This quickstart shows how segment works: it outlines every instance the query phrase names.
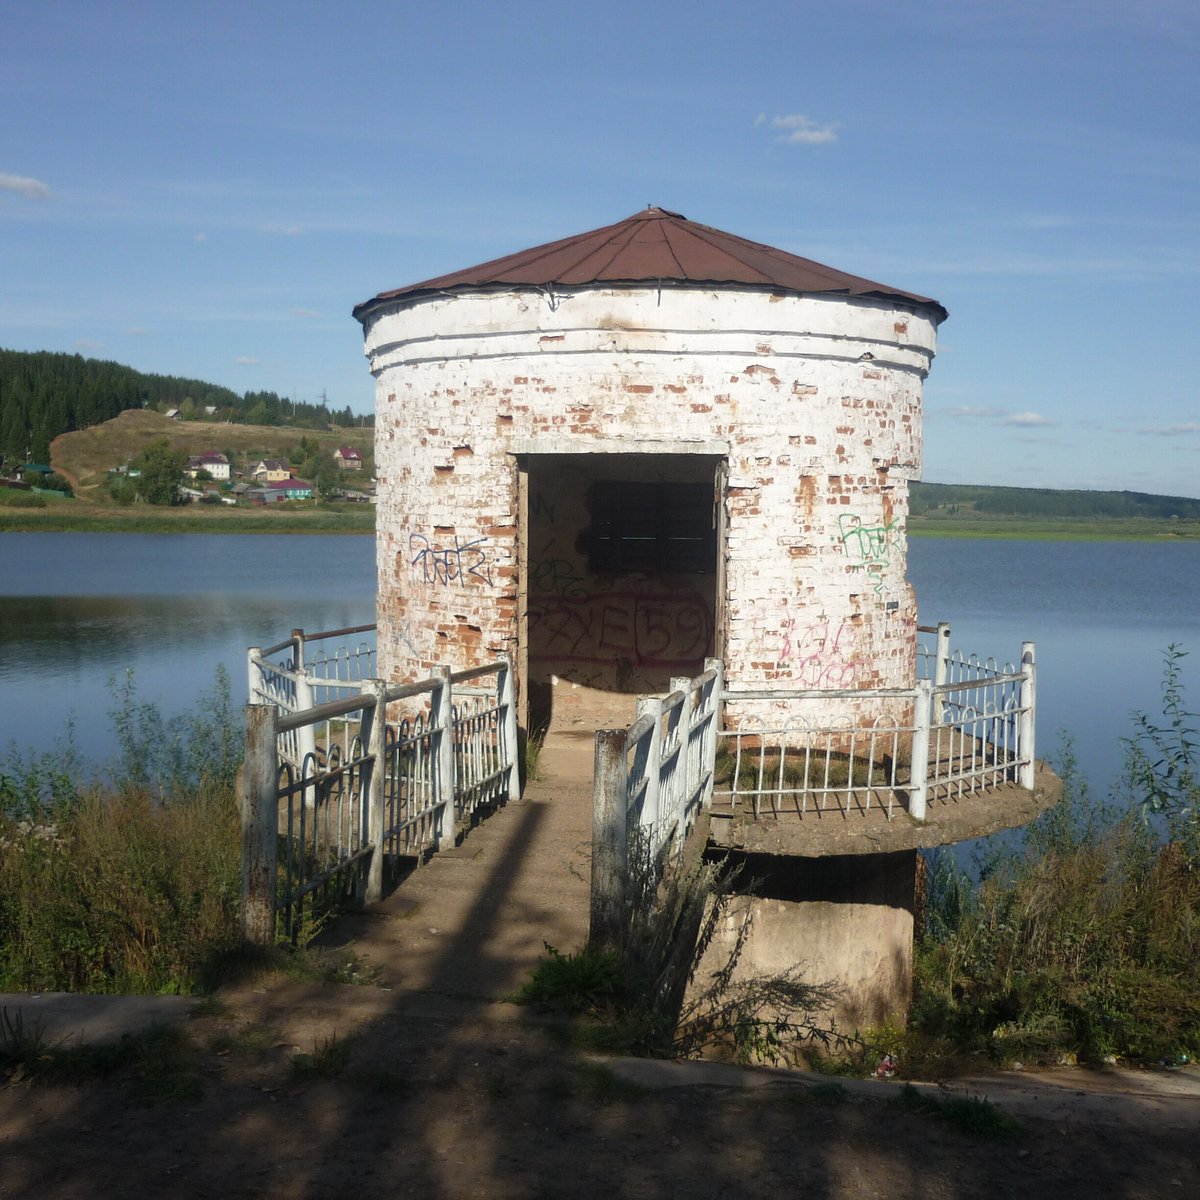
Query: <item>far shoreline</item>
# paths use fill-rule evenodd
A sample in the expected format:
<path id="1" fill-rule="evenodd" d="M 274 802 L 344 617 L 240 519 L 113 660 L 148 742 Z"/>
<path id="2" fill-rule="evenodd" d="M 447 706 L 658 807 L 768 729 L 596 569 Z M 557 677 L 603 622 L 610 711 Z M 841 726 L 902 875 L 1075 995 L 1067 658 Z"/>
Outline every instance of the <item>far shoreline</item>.
<path id="1" fill-rule="evenodd" d="M 0 505 L 0 532 L 43 533 L 120 533 L 325 535 L 374 536 L 376 511 L 374 506 L 337 506 L 237 509 L 189 506 L 151 509 L 143 504 L 128 509 L 63 500 L 49 502 L 44 509 Z M 1090 541 L 1200 544 L 1200 522 L 1145 519 L 1089 519 L 945 518 L 909 517 L 905 531 L 911 538 L 1061 541 Z"/>

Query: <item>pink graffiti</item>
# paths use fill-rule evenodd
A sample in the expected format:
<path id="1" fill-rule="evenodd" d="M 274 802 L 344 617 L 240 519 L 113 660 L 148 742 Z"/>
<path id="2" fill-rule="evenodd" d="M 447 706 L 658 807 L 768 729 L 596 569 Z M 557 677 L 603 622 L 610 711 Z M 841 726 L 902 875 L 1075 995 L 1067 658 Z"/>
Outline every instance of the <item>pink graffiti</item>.
<path id="1" fill-rule="evenodd" d="M 858 665 L 853 656 L 857 641 L 857 629 L 849 622 L 843 622 L 835 628 L 830 621 L 816 622 L 805 629 L 797 644 L 793 645 L 795 617 L 786 616 L 781 629 L 782 643 L 776 666 L 782 669 L 788 669 L 798 687 L 810 689 L 850 687 L 857 673 Z"/>

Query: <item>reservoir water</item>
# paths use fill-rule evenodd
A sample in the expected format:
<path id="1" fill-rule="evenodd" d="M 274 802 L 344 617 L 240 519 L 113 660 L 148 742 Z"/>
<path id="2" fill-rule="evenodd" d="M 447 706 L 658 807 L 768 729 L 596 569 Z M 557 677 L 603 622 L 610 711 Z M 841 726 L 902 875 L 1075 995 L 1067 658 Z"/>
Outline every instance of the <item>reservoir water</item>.
<path id="1" fill-rule="evenodd" d="M 139 700 L 153 701 L 167 715 L 188 709 L 197 693 L 211 687 L 219 664 L 229 671 L 235 705 L 245 703 L 245 647 L 281 641 L 294 626 L 315 632 L 374 620 L 375 544 L 370 537 L 241 536 L 29 533 L 0 535 L 0 762 L 14 746 L 20 754 L 52 750 L 71 724 L 79 754 L 93 765 L 112 759 L 111 686 L 133 670 Z M 1104 793 L 1118 773 L 1133 711 L 1159 712 L 1162 653 L 1171 642 L 1200 655 L 1200 544 L 1063 542 L 911 538 L 908 567 L 924 622 L 951 621 L 953 647 L 1015 662 L 1023 640 L 1037 641 L 1039 669 L 1039 754 L 1052 757 L 1066 731 L 1096 792 Z M 1184 660 L 1192 707 L 1200 709 L 1200 666 Z"/>

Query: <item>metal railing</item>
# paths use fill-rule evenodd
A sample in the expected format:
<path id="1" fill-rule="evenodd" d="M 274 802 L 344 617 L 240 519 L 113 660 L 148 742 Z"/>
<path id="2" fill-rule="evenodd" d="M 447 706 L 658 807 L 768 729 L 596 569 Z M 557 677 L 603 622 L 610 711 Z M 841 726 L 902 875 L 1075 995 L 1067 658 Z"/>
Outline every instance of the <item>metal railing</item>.
<path id="1" fill-rule="evenodd" d="M 265 944 L 276 940 L 278 918 L 285 936 L 294 939 L 303 926 L 311 896 L 352 896 L 367 903 L 381 898 L 385 860 L 444 849 L 480 811 L 519 796 L 518 749 L 512 666 L 507 659 L 458 673 L 441 666 L 428 678 L 404 686 L 340 675 L 326 679 L 270 659 L 296 642 L 289 641 L 267 651 L 250 650 L 251 702 L 247 707 L 247 749 L 243 796 L 243 932 L 249 940 Z M 308 687 L 353 692 L 303 709 L 296 705 L 297 684 L 306 679 Z M 404 708 L 395 721 L 387 720 L 388 706 Z M 352 663 L 354 656 L 331 656 L 325 662 Z"/>
<path id="2" fill-rule="evenodd" d="M 617 938 L 623 923 L 631 841 L 638 830 L 657 856 L 688 824 L 697 801 L 758 819 L 830 810 L 868 812 L 874 805 L 891 819 L 897 807 L 922 822 L 931 802 L 947 802 L 1014 783 L 1032 790 L 1035 778 L 1036 659 L 1034 642 L 1024 642 L 1018 666 L 950 651 L 948 622 L 918 630 L 934 640 L 917 643 L 918 678 L 912 688 L 860 690 L 726 690 L 719 661 L 707 660 L 705 672 L 694 680 L 673 680 L 666 699 L 642 699 L 637 719 L 628 729 L 597 731 L 593 819 L 592 936 L 603 944 Z M 787 711 L 786 718 L 744 717 L 735 727 L 718 728 L 720 705 L 761 701 Z M 807 705 L 826 713 L 832 700 L 866 714 L 836 721 L 802 716 Z M 689 710 L 684 697 L 704 697 Z M 683 730 L 688 729 L 688 753 L 682 753 Z"/>
<path id="3" fill-rule="evenodd" d="M 673 678 L 666 698 L 644 697 L 639 701 L 637 718 L 629 729 L 596 731 L 592 852 L 592 937 L 608 943 L 617 938 L 625 920 L 625 903 L 632 853 L 641 853 L 660 866 L 671 852 L 679 853 L 701 810 L 711 805 L 723 669 L 720 660 L 708 659 L 703 672 L 695 678 Z"/>

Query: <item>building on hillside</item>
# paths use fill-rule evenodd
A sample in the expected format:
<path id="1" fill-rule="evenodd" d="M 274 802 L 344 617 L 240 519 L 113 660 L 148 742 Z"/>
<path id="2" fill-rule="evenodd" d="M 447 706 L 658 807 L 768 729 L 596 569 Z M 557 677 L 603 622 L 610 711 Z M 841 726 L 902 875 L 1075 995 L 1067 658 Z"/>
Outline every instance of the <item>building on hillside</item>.
<path id="1" fill-rule="evenodd" d="M 300 499 L 311 499 L 314 494 L 314 485 L 297 477 L 293 477 L 282 481 L 271 481 L 265 485 L 265 490 L 273 492 L 285 499 L 291 500 Z"/>
<path id="2" fill-rule="evenodd" d="M 271 483 L 285 481 L 291 477 L 291 470 L 290 465 L 280 460 L 271 458 L 258 461 L 251 474 L 255 480 L 261 483 Z"/>
<path id="3" fill-rule="evenodd" d="M 335 452 L 333 457 L 336 465 L 343 470 L 359 471 L 363 469 L 363 459 L 361 453 L 353 447 L 339 447 Z"/>
<path id="4" fill-rule="evenodd" d="M 231 477 L 231 470 L 229 460 L 223 453 L 215 451 L 207 451 L 199 455 L 189 457 L 184 470 L 194 481 L 201 471 L 206 471 L 214 481 L 223 482 L 229 481 Z"/>

